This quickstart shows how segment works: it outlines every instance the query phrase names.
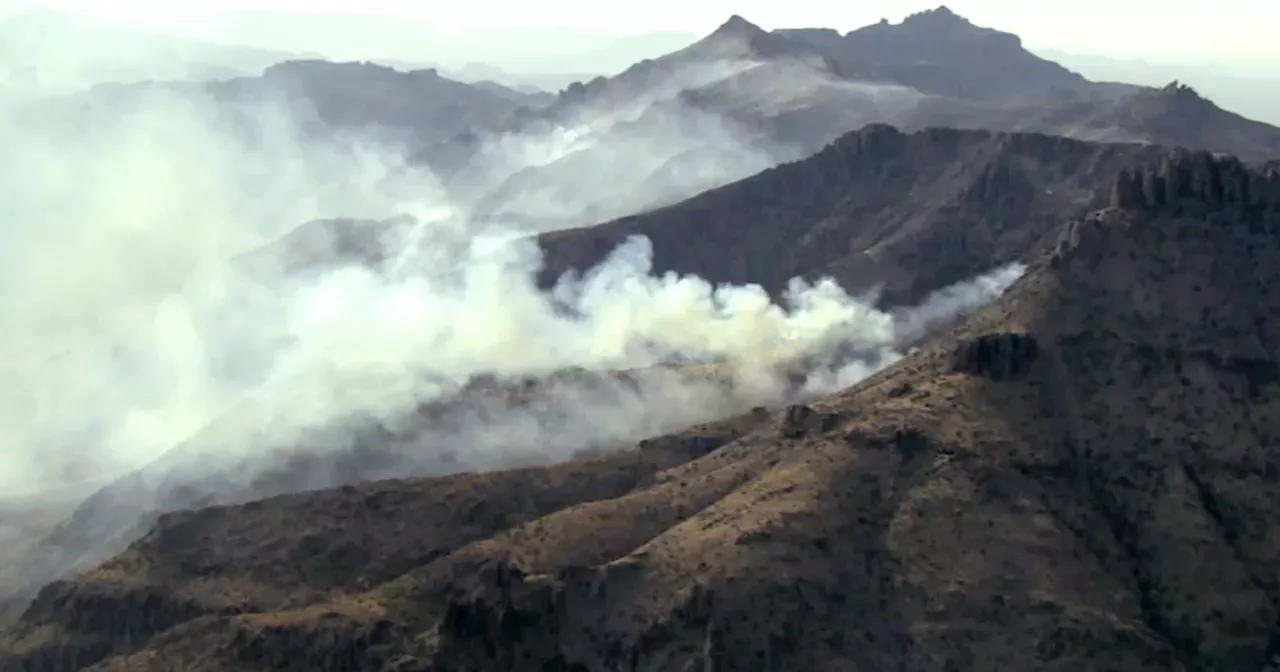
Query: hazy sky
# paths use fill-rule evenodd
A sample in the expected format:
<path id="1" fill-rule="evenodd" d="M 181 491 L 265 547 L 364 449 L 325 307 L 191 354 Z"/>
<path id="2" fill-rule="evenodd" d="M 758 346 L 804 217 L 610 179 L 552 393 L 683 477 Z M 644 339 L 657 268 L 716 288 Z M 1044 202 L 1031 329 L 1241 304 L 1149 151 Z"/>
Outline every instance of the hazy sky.
<path id="1" fill-rule="evenodd" d="M 910 13 L 935 6 L 940 0 L 863 0 L 859 2 L 833 0 L 651 0 L 635 3 L 616 3 L 593 0 L 482 0 L 473 2 L 388 0 L 151 0 L 0 0 L 0 7 L 27 4 L 78 8 L 137 16 L 181 15 L 190 20 L 201 13 L 240 10 L 389 13 L 427 19 L 443 28 L 472 24 L 526 25 L 568 27 L 617 32 L 668 30 L 709 31 L 734 12 L 767 28 L 826 25 L 844 31 L 885 18 L 896 21 Z M 1049 3 L 1018 0 L 957 0 L 947 5 L 976 23 L 1020 34 L 1028 45 L 1094 53 L 1119 54 L 1209 54 L 1232 58 L 1280 59 L 1280 41 L 1274 38 L 1280 22 L 1280 3 L 1269 0 L 1220 0 L 1214 3 L 1140 0 L 1074 0 Z"/>

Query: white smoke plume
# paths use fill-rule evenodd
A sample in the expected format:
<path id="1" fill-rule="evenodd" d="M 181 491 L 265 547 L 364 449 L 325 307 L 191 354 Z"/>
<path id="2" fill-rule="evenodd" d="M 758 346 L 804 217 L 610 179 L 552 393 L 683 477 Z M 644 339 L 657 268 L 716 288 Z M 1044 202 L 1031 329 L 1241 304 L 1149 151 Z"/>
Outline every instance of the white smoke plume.
<path id="1" fill-rule="evenodd" d="M 822 354 L 841 344 L 877 354 L 873 362 L 891 362 L 901 325 L 829 281 L 794 284 L 783 305 L 774 305 L 759 287 L 715 287 L 699 278 L 650 275 L 648 241 L 632 239 L 584 278 L 541 293 L 532 281 L 540 260 L 535 243 L 516 231 L 476 233 L 430 175 L 392 155 L 306 139 L 270 105 L 253 111 L 251 134 L 230 130 L 207 101 L 157 96 L 126 118 L 94 117 L 87 132 L 69 123 L 5 124 L 0 133 L 7 151 L 0 176 L 5 297 L 0 312 L 0 346 L 8 353 L 0 425 L 4 446 L 1 490 L 15 492 L 126 472 L 144 464 L 218 420 L 226 450 L 238 453 L 285 445 L 354 416 L 393 421 L 423 404 L 453 394 L 475 376 L 535 377 L 566 369 L 613 370 L 641 368 L 668 361 L 715 361 L 735 372 L 737 405 L 780 400 L 785 385 L 776 363 Z M 323 216 L 387 217 L 400 211 L 418 215 L 407 246 L 381 265 L 340 264 L 301 276 L 276 268 L 266 275 L 241 273 L 230 260 L 271 240 L 298 223 Z M 637 393 L 646 406 L 643 421 L 628 424 L 612 407 L 609 421 L 580 432 L 561 422 L 555 431 L 576 435 L 566 441 L 528 440 L 529 445 L 580 447 L 623 440 L 729 411 L 723 391 L 707 382 L 696 392 Z M 990 299 L 1014 272 L 1005 270 L 978 290 L 958 289 L 921 307 L 922 321 Z M 835 383 L 845 384 L 874 363 L 844 363 Z M 557 459 L 569 453 L 550 448 L 532 459 Z"/>
<path id="2" fill-rule="evenodd" d="M 1022 272 L 1013 266 L 937 294 L 916 310 L 887 314 L 828 280 L 794 283 L 779 305 L 760 287 L 717 286 L 697 277 L 653 274 L 648 240 L 632 238 L 581 278 L 567 277 L 550 292 L 536 287 L 540 253 L 525 223 L 491 216 L 477 223 L 475 204 L 390 148 L 353 137 L 319 138 L 298 124 L 294 110 L 264 101 L 228 106 L 188 90 L 180 95 L 161 89 L 139 99 L 104 101 L 99 94 L 0 108 L 0 360 L 0 491 L 8 498 L 43 493 L 67 503 L 140 468 L 148 478 L 116 488 L 111 500 L 124 508 L 87 511 L 94 526 L 128 531 L 142 511 L 214 501 L 233 501 L 364 478 L 444 473 L 566 459 L 586 449 L 609 449 L 695 423 L 848 385 L 898 358 L 905 337 L 990 300 Z M 736 132 L 710 115 L 682 116 L 680 106 L 667 106 L 657 118 L 614 119 L 493 142 L 495 183 L 525 168 L 561 163 L 554 184 L 588 193 L 598 188 L 603 157 L 637 170 L 614 173 L 608 180 L 623 187 L 684 154 L 691 136 L 732 146 Z M 382 220 L 408 214 L 396 227 L 351 226 L 362 238 L 384 235 L 389 254 L 375 260 L 324 253 L 349 243 L 321 225 L 290 233 L 302 222 L 337 216 Z M 543 206 L 518 189 L 507 190 L 504 205 L 512 215 Z M 72 567 L 39 564 L 20 581 L 46 580 Z M 283 464 L 299 473 L 268 486 L 259 477 Z M 803 360 L 812 370 L 802 390 L 787 368 Z M 621 139 L 633 121 L 650 130 L 644 143 Z M 8 513 L 26 508 L 0 506 L 0 534 L 12 528 Z M 564 161 L 585 146 L 597 148 L 589 162 Z M 92 562 L 111 548 L 89 544 L 81 561 Z M 724 180 L 751 162 L 739 162 L 709 179 Z"/>

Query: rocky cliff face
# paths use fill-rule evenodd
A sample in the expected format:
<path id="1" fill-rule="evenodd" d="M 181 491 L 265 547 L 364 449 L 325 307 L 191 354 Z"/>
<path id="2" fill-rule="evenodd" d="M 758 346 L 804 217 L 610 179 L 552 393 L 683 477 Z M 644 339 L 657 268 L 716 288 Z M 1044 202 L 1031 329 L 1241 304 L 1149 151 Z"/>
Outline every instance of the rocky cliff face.
<path id="1" fill-rule="evenodd" d="M 31 669 L 236 669 L 552 670 L 827 669 L 988 670 L 1255 670 L 1275 658 L 1280 634 L 1280 547 L 1277 543 L 1280 413 L 1280 298 L 1269 290 L 1280 277 L 1280 221 L 1272 174 L 1196 153 L 1164 150 L 1147 168 L 1111 177 L 1115 201 L 1049 235 L 1029 273 L 1000 300 L 940 340 L 857 386 L 805 406 L 757 411 L 600 458 L 547 468 L 433 480 L 385 482 L 193 512 L 168 519 L 118 558 L 91 573 L 49 588 L 0 643 L 0 668 Z M 887 134 L 864 142 L 903 143 Z"/>
<path id="2" fill-rule="evenodd" d="M 1178 215 L 1226 217 L 1230 216 L 1255 218 L 1269 224 L 1280 204 L 1280 171 L 1269 165 L 1260 170 L 1248 168 L 1236 159 L 1218 158 L 1206 152 L 1179 152 L 1167 155 L 1156 165 L 1122 171 L 1112 190 L 1111 205 L 1124 209 Z"/>

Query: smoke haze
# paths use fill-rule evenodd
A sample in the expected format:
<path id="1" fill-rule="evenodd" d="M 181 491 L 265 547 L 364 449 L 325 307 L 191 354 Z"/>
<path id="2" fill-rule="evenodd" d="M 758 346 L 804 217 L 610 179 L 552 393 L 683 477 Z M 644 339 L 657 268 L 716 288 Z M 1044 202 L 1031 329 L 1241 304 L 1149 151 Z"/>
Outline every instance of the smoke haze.
<path id="1" fill-rule="evenodd" d="M 419 158 L 420 147 L 401 147 L 375 131 L 321 132 L 306 101 L 267 97 L 227 101 L 196 85 L 101 89 L 65 98 L 11 102 L 0 113 L 0 283 L 0 344 L 5 385 L 0 401 L 0 489 L 9 499 L 38 494 L 67 504 L 115 481 L 79 508 L 69 527 L 86 535 L 59 561 L 13 562 L 9 578 L 29 587 L 94 561 L 141 533 L 155 512 L 374 478 L 442 473 L 562 460 L 586 450 L 608 450 L 692 424 L 845 386 L 894 361 L 922 329 L 993 299 L 1022 272 L 1013 266 L 939 293 L 918 308 L 886 313 L 828 280 L 795 281 L 779 304 L 758 287 L 716 286 L 697 277 L 653 274 L 649 241 L 631 238 L 595 268 L 544 291 L 535 282 L 542 258 L 532 234 L 550 220 L 561 225 L 628 212 L 735 179 L 777 163 L 779 153 L 715 114 L 689 109 L 660 81 L 642 106 L 585 105 L 561 122 L 483 136 L 476 157 L 462 173 L 437 177 Z M 750 64 L 715 63 L 711 71 L 665 73 L 676 84 L 745 71 Z M 8 506 L 0 533 L 30 536 L 42 526 Z"/>
<path id="2" fill-rule="evenodd" d="M 3 490 L 10 493 L 43 488 L 134 470 L 218 420 L 226 451 L 294 444 L 299 437 L 359 416 L 392 421 L 424 403 L 453 394 L 475 376 L 535 377 L 570 368 L 612 370 L 641 368 L 667 361 L 719 362 L 735 371 L 741 404 L 778 400 L 783 386 L 774 365 L 831 350 L 842 342 L 890 352 L 897 336 L 893 319 L 827 281 L 795 284 L 783 305 L 773 305 L 759 287 L 715 287 L 694 277 L 650 276 L 648 241 L 634 238 L 582 279 L 566 279 L 549 295 L 532 282 L 540 261 L 535 241 L 490 219 L 482 231 L 468 224 L 467 208 L 453 203 L 431 174 L 382 147 L 314 140 L 299 133 L 286 109 L 264 103 L 250 112 L 248 128 L 231 128 L 206 98 L 155 96 L 127 117 L 89 114 L 88 123 L 7 124 L 0 132 L 6 151 L 2 170 L 4 303 L 0 326 L 5 363 Z M 266 245 L 301 222 L 334 215 L 384 219 L 400 212 L 415 216 L 382 264 L 336 263 L 303 275 L 279 267 L 247 274 L 231 260 Z M 618 420 L 618 407 L 569 447 L 630 438 L 727 411 L 713 385 L 705 390 L 638 395 L 644 403 L 670 401 L 669 411 L 648 408 L 639 423 Z M 955 294 L 924 307 L 930 315 L 978 300 Z"/>

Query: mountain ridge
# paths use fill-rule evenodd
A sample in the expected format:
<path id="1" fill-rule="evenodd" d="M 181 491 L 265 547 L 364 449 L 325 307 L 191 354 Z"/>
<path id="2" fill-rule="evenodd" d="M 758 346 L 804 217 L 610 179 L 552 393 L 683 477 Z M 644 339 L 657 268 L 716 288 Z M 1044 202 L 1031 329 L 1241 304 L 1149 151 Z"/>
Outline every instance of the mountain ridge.
<path id="1" fill-rule="evenodd" d="M 829 29 L 786 29 L 767 31 L 737 14 L 688 47 L 633 65 L 617 75 L 571 84 L 548 106 L 518 110 L 493 129 L 470 130 L 443 149 L 463 177 L 489 135 L 598 138 L 547 164 L 529 167 L 499 185 L 489 185 L 484 207 L 494 217 L 510 210 L 512 194 L 544 191 L 569 204 L 560 174 L 574 171 L 578 163 L 599 164 L 599 172 L 610 175 L 592 188 L 603 193 L 617 185 L 610 156 L 627 150 L 609 146 L 617 137 L 642 130 L 664 139 L 673 134 L 692 144 L 716 138 L 708 152 L 724 156 L 723 164 L 733 165 L 744 152 L 750 155 L 743 171 L 721 170 L 693 181 L 693 189 L 665 189 L 663 197 L 636 200 L 621 211 L 654 209 L 749 175 L 763 167 L 811 155 L 853 129 L 882 122 L 911 131 L 937 126 L 1051 134 L 1104 142 L 1141 142 L 1226 152 L 1254 160 L 1280 156 L 1280 129 L 1243 119 L 1222 109 L 1160 104 L 1161 89 L 1093 81 L 1026 50 L 1017 35 L 977 26 L 944 7 L 912 15 L 896 25 L 885 21 L 840 35 Z M 579 227 L 624 214 L 592 202 L 574 212 L 547 214 L 553 228 Z M 673 116 L 719 122 L 722 129 L 683 136 Z M 654 167 L 642 159 L 623 163 L 629 170 L 650 171 L 656 182 L 670 182 L 670 160 Z"/>
<path id="2" fill-rule="evenodd" d="M 983 265 L 1006 263 L 1029 253 L 1059 218 L 1102 205 L 1106 186 L 1122 167 L 1157 157 L 1163 148 L 1134 144 L 1092 143 L 1047 135 L 938 128 L 905 133 L 889 125 L 873 125 L 848 133 L 812 157 L 776 167 L 677 204 L 592 227 L 552 232 L 539 237 L 546 255 L 540 282 L 548 286 L 567 270 L 585 270 L 629 235 L 645 235 L 654 243 L 656 272 L 695 273 L 714 282 L 754 282 L 779 292 L 791 277 L 830 274 L 854 292 L 887 282 L 884 297 L 892 303 L 909 303 L 951 282 L 976 274 Z M 906 270 L 922 257 L 937 258 L 928 271 Z M 695 246 L 686 238 L 691 230 L 700 232 Z M 916 205 L 904 213 L 897 205 L 905 200 Z M 904 256 L 897 260 L 893 246 L 901 246 Z M 739 220 L 751 220 L 746 236 Z"/>

